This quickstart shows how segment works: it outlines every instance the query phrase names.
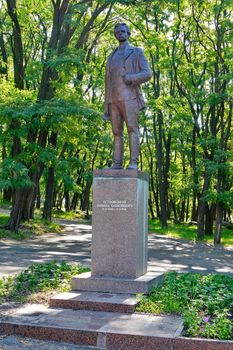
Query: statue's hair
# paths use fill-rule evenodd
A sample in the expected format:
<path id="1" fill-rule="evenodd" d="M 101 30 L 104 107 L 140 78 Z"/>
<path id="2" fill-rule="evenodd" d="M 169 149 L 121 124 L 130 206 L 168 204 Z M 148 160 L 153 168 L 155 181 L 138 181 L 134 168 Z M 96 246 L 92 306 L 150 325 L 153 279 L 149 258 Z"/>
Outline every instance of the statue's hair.
<path id="1" fill-rule="evenodd" d="M 129 36 L 131 35 L 130 29 L 129 28 L 127 24 L 125 23 L 116 23 L 114 27 L 114 33 L 116 29 L 116 28 L 120 26 L 124 26 L 126 29 Z"/>

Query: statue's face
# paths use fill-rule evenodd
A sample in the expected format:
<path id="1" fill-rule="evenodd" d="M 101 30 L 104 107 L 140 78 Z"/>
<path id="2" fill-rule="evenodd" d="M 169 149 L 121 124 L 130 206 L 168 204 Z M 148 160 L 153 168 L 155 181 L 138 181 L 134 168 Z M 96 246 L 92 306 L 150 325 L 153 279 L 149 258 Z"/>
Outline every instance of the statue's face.
<path id="1" fill-rule="evenodd" d="M 123 42 L 127 40 L 129 37 L 129 33 L 128 35 L 127 28 L 124 26 L 119 26 L 115 29 L 114 33 L 116 38 L 119 42 Z"/>

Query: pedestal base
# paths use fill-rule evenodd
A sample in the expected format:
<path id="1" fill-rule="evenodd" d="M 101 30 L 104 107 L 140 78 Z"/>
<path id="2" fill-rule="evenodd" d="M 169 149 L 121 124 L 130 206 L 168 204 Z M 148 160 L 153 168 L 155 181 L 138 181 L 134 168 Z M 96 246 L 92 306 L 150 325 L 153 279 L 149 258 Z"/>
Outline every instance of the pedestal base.
<path id="1" fill-rule="evenodd" d="M 136 279 L 147 272 L 147 264 L 148 200 L 148 175 L 138 170 L 111 170 L 105 169 L 94 171 L 93 192 L 92 240 L 91 259 L 91 268 L 93 276 L 112 278 L 123 278 Z"/>
<path id="2" fill-rule="evenodd" d="M 134 279 L 124 278 L 105 277 L 95 276 L 91 276 L 91 272 L 87 272 L 77 276 L 72 279 L 72 284 L 73 290 L 84 291 L 115 293 L 138 294 L 138 293 L 149 294 L 151 290 L 154 285 L 159 284 L 163 281 L 163 274 L 152 274 L 154 275 L 148 273 L 139 277 Z"/>

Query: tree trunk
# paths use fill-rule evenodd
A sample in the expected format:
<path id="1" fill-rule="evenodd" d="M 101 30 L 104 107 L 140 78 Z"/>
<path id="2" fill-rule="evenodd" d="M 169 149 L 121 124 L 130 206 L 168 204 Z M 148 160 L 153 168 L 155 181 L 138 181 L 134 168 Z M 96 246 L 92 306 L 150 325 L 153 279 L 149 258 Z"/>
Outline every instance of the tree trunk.
<path id="1" fill-rule="evenodd" d="M 213 227 L 215 215 L 216 208 L 215 204 L 212 203 L 209 209 L 209 206 L 207 206 L 207 209 L 205 221 L 205 235 L 213 236 Z"/>
<path id="2" fill-rule="evenodd" d="M 159 190 L 157 185 L 156 188 L 156 192 L 154 194 L 154 198 L 156 206 L 156 210 L 157 216 L 160 220 L 161 214 L 159 203 Z"/>
<path id="3" fill-rule="evenodd" d="M 20 90 L 24 90 L 24 60 L 23 45 L 22 41 L 21 28 L 18 19 L 17 13 L 16 0 L 7 0 L 7 10 L 12 22 L 13 30 L 13 40 L 11 44 L 13 53 L 14 79 L 15 87 Z M 25 188 L 13 188 L 13 199 L 12 208 L 9 221 L 6 227 L 13 231 L 17 232 L 22 218 L 23 210 L 23 204 L 25 197 Z M 20 154 L 21 150 L 21 141 L 17 133 L 20 128 L 20 120 L 15 119 L 10 122 L 10 128 L 13 132 L 12 156 L 13 158 Z"/>
<path id="4" fill-rule="evenodd" d="M 39 209 L 41 208 L 41 195 L 40 190 L 40 186 L 39 183 L 37 188 L 36 203 L 36 208 Z"/>
<path id="5" fill-rule="evenodd" d="M 207 205 L 204 199 L 203 198 L 205 194 L 206 191 L 208 190 L 210 182 L 210 179 L 207 172 L 207 168 L 205 171 L 204 178 L 204 182 L 202 191 L 202 195 L 200 199 L 198 210 L 198 215 L 197 226 L 198 228 L 197 233 L 197 237 L 199 240 L 203 240 L 205 233 L 205 218 L 207 207 Z"/>
<path id="6" fill-rule="evenodd" d="M 56 206 L 57 209 L 60 210 L 62 209 L 63 197 L 63 191 L 60 191 L 58 194 L 58 196 Z"/>
<path id="7" fill-rule="evenodd" d="M 13 53 L 14 75 L 14 81 L 15 85 L 18 89 L 23 90 L 24 88 L 24 62 L 23 45 L 22 41 L 21 28 L 18 19 L 17 13 L 16 0 L 7 0 L 7 10 L 10 17 L 12 21 L 13 27 L 13 36 L 12 49 Z"/>
<path id="8" fill-rule="evenodd" d="M 188 222 L 189 218 L 189 211 L 190 199 L 188 195 L 186 207 L 185 221 Z"/>
<path id="9" fill-rule="evenodd" d="M 90 192 L 92 184 L 92 182 L 88 179 L 86 183 L 82 204 L 82 210 L 85 211 L 85 218 L 89 219 L 89 215 L 90 199 Z"/>
<path id="10" fill-rule="evenodd" d="M 65 205 L 65 209 L 66 211 L 70 211 L 70 198 L 69 191 L 65 190 L 64 193 Z"/>
<path id="11" fill-rule="evenodd" d="M 51 167 L 48 170 L 48 177 L 46 187 L 46 192 L 44 205 L 42 217 L 45 220 L 51 221 L 52 217 L 52 212 L 53 194 L 55 178 L 54 169 L 55 168 Z"/>
<path id="12" fill-rule="evenodd" d="M 175 199 L 172 198 L 170 202 L 171 202 L 171 206 L 174 214 L 174 219 L 177 219 L 178 215 L 177 217 L 177 212 L 175 203 Z"/>
<path id="13" fill-rule="evenodd" d="M 163 143 L 163 120 L 162 113 L 160 110 L 158 113 L 158 133 L 157 154 L 158 174 L 158 186 L 159 190 L 160 206 L 160 219 L 162 227 L 167 227 L 167 219 L 166 200 L 166 185 L 164 180 L 163 165 L 163 151 L 162 147 Z"/>
<path id="14" fill-rule="evenodd" d="M 217 203 L 216 210 L 216 227 L 214 239 L 214 244 L 220 244 L 221 242 L 221 232 L 222 228 L 223 214 L 223 209 L 221 205 Z"/>
<path id="15" fill-rule="evenodd" d="M 19 229 L 22 217 L 22 208 L 23 210 L 21 203 L 23 201 L 25 193 L 25 190 L 23 189 L 19 189 L 13 193 L 13 199 L 12 208 L 10 216 L 10 219 L 6 226 L 6 228 L 14 232 L 18 232 L 18 228 Z"/>
<path id="16" fill-rule="evenodd" d="M 51 221 L 52 217 L 53 196 L 54 191 L 55 179 L 55 171 L 54 166 L 48 168 L 48 177 L 46 187 L 45 201 L 44 205 L 42 218 L 46 220 Z M 57 144 L 57 136 L 58 136 L 56 132 L 52 132 L 50 137 L 49 139 L 49 145 L 55 149 Z M 39 178 L 38 181 L 39 183 Z"/>
<path id="17" fill-rule="evenodd" d="M 197 195 L 195 191 L 193 191 L 192 207 L 191 220 L 192 221 L 197 221 L 198 212 L 197 207 Z"/>
<path id="18" fill-rule="evenodd" d="M 155 219 L 154 210 L 153 212 L 153 207 L 152 203 L 151 194 L 149 194 L 149 208 L 152 221 L 153 220 Z"/>
<path id="19" fill-rule="evenodd" d="M 165 192 L 166 208 L 166 218 L 167 220 L 170 216 L 169 205 L 169 199 L 168 195 L 169 185 L 168 177 L 170 166 L 170 158 L 171 140 L 171 135 L 172 134 L 168 133 L 167 140 L 164 134 L 163 136 L 165 147 L 165 164 L 163 173 L 164 181 Z"/>
<path id="20" fill-rule="evenodd" d="M 4 36 L 2 30 L 3 30 L 1 27 L 0 40 L 0 47 L 2 59 L 3 65 L 0 66 L 0 74 L 4 75 L 6 78 L 7 80 L 8 78 L 8 69 L 7 65 L 8 63 L 8 57 L 6 48 L 4 38 Z M 1 26 L 1 22 L 0 20 L 0 24 Z"/>
<path id="21" fill-rule="evenodd" d="M 12 198 L 12 190 L 9 186 L 9 188 L 3 190 L 3 201 L 10 202 Z M 8 159 L 7 158 L 7 153 L 6 148 L 5 141 L 3 141 L 2 148 L 2 160 Z"/>
<path id="22" fill-rule="evenodd" d="M 75 211 L 78 203 L 78 194 L 79 193 L 75 192 L 72 198 L 71 205 L 70 209 L 74 211 Z"/>
<path id="23" fill-rule="evenodd" d="M 197 203 L 198 182 L 198 175 L 196 163 L 196 124 L 194 124 L 192 135 L 192 144 L 191 153 L 192 161 L 193 179 L 193 193 L 192 208 L 191 221 L 197 221 L 197 215 L 198 215 L 196 203 Z"/>
<path id="24" fill-rule="evenodd" d="M 185 214 L 186 202 L 184 198 L 182 198 L 181 201 L 181 207 L 179 217 L 180 222 L 184 222 L 185 216 Z"/>
<path id="25" fill-rule="evenodd" d="M 217 198 L 216 211 L 216 228 L 214 238 L 214 244 L 220 244 L 221 242 L 221 235 L 223 216 L 223 202 L 218 199 Z M 217 194 L 219 194 L 223 192 L 225 187 L 224 180 L 225 179 L 224 168 L 220 168 L 218 171 L 217 190 Z M 224 161 L 222 158 L 222 162 Z"/>

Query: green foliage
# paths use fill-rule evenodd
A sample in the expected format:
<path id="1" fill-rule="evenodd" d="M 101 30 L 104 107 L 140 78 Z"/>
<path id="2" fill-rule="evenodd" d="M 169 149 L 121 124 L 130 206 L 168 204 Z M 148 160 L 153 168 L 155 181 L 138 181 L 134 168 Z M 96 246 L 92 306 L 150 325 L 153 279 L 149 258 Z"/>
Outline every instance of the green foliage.
<path id="1" fill-rule="evenodd" d="M 89 117 L 94 116 L 96 117 L 100 113 L 96 111 L 87 106 L 81 106 L 73 100 L 57 98 L 52 100 L 36 102 L 31 99 L 22 100 L 18 101 L 5 101 L 2 103 L 0 103 L 0 114 L 3 118 L 10 119 L 14 120 L 20 118 L 21 122 L 29 123 L 26 128 L 34 128 L 43 127 L 56 126 L 60 129 L 60 123 L 66 123 L 67 118 L 71 115 Z M 12 99 L 16 95 L 13 91 Z M 21 93 L 18 98 L 22 98 Z"/>
<path id="2" fill-rule="evenodd" d="M 211 201 L 217 203 L 221 203 L 222 207 L 226 209 L 229 209 L 233 207 L 233 192 L 231 191 L 227 191 L 219 192 L 208 190 L 210 191 L 206 191 L 203 198 L 206 201 Z"/>
<path id="3" fill-rule="evenodd" d="M 71 289 L 71 281 L 72 277 L 80 273 L 88 271 L 88 269 L 80 265 L 72 265 L 65 262 L 59 262 L 53 261 L 48 263 L 33 264 L 27 269 L 15 276 L 4 277 L 0 279 L 0 304 L 7 301 L 12 301 L 23 302 L 30 301 L 31 294 L 46 291 L 56 290 L 65 291 Z"/>
<path id="4" fill-rule="evenodd" d="M 48 101 L 36 102 L 25 100 L 20 103 L 19 101 L 9 103 L 5 103 L 0 104 L 0 114 L 4 121 L 13 120 L 20 118 L 21 124 L 20 129 L 14 130 L 14 136 L 21 137 L 25 137 L 29 131 L 35 131 L 39 128 L 53 128 L 54 132 L 59 132 L 64 124 L 67 129 L 70 118 L 76 118 L 76 124 L 78 119 L 87 119 L 94 118 L 100 114 L 87 106 L 81 107 L 74 101 L 70 101 L 58 99 Z M 49 145 L 45 148 L 41 147 L 35 143 L 31 143 L 16 157 L 13 158 L 9 157 L 0 164 L 0 189 L 13 188 L 26 188 L 31 187 L 34 183 L 30 180 L 29 171 L 35 171 L 39 165 L 58 167 L 58 175 L 59 173 L 59 168 L 62 168 L 61 174 L 64 174 L 63 178 L 69 188 L 73 188 L 73 180 L 70 174 L 66 174 L 64 164 L 65 160 L 57 160 L 57 150 Z M 67 163 L 67 169 L 70 169 L 70 163 L 77 168 L 78 159 L 71 158 Z M 0 132 L 0 138 L 6 143 L 9 134 Z"/>
<path id="5" fill-rule="evenodd" d="M 233 339 L 233 324 L 232 320 L 233 312 L 233 277 L 225 275 L 214 274 L 205 276 L 197 274 L 180 274 L 172 272 L 165 275 L 162 286 L 155 287 L 148 297 L 144 296 L 137 307 L 137 311 L 142 312 L 161 314 L 162 313 L 174 313 L 182 315 L 185 328 L 185 335 L 195 337 L 213 338 L 226 340 Z"/>
<path id="6" fill-rule="evenodd" d="M 56 53 L 52 54 L 52 52 L 50 58 L 46 63 L 46 65 L 50 68 L 62 73 L 63 79 L 62 85 L 63 83 L 64 85 L 64 79 L 68 78 L 69 80 L 69 74 L 71 70 L 75 68 L 77 72 L 82 71 L 82 69 L 83 61 L 85 53 L 83 50 L 78 50 L 74 48 L 65 48 L 62 53 L 58 55 L 56 55 Z"/>
<path id="7" fill-rule="evenodd" d="M 31 181 L 28 172 L 29 172 L 26 166 L 20 162 L 15 161 L 17 160 L 11 159 L 10 158 L 3 161 L 0 167 L 0 189 L 15 188 L 25 188 L 25 189 L 32 186 L 32 182 Z"/>

